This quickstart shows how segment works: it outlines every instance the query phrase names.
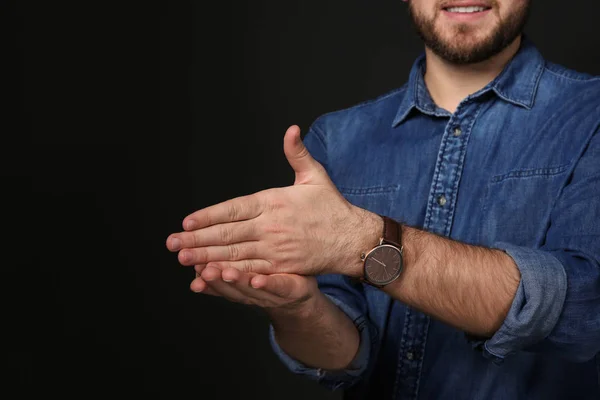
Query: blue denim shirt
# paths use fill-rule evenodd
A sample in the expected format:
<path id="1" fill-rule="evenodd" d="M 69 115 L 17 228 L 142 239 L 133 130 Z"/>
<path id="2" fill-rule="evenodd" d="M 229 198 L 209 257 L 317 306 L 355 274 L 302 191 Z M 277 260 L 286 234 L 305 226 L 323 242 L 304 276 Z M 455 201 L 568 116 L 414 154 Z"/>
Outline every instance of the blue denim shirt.
<path id="1" fill-rule="evenodd" d="M 282 361 L 294 372 L 315 379 L 330 389 L 344 388 L 347 398 L 382 399 L 600 399 L 600 108 L 600 78 L 588 76 L 545 61 L 533 44 L 526 38 L 517 54 L 494 81 L 463 100 L 453 114 L 435 106 L 423 81 L 424 55 L 415 61 L 408 83 L 395 91 L 350 108 L 322 115 L 313 123 L 304 140 L 311 154 L 324 165 L 341 193 L 354 205 L 462 242 L 504 250 L 513 258 L 521 273 L 521 280 L 509 313 L 499 330 L 490 338 L 474 338 L 390 298 L 386 293 L 339 275 L 319 276 L 320 289 L 353 320 L 360 333 L 360 348 L 348 370 L 331 372 L 309 368 L 285 354 L 275 341 L 271 326 L 270 342 Z"/>

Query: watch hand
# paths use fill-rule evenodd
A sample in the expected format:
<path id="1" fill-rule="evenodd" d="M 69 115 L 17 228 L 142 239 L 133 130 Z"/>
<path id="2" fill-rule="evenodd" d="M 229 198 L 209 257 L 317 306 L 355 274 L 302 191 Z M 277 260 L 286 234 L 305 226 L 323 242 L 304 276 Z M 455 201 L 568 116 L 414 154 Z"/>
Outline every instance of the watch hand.
<path id="1" fill-rule="evenodd" d="M 387 266 L 382 262 L 373 257 L 372 258 L 372 259 L 385 267 Z"/>
<path id="2" fill-rule="evenodd" d="M 391 275 L 387 269 L 385 264 L 383 267 L 385 272 L 388 277 L 391 276 Z"/>

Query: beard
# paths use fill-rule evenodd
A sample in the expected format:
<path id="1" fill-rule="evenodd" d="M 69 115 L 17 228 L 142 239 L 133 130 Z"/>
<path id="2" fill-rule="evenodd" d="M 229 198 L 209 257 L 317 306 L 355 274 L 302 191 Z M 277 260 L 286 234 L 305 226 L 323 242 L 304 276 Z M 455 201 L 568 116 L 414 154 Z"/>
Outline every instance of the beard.
<path id="1" fill-rule="evenodd" d="M 414 27 L 426 46 L 437 55 L 448 62 L 461 65 L 482 62 L 498 54 L 514 41 L 523 31 L 529 15 L 530 1 L 525 2 L 522 7 L 508 15 L 505 19 L 501 19 L 495 28 L 483 38 L 475 40 L 468 35 L 475 30 L 467 24 L 457 24 L 448 35 L 451 39 L 445 38 L 443 33 L 436 29 L 435 22 L 441 11 L 438 7 L 433 18 L 428 18 L 414 9 L 413 2 L 409 1 L 408 8 Z M 496 6 L 494 0 L 491 5 Z M 492 9 L 497 10 L 497 6 Z"/>

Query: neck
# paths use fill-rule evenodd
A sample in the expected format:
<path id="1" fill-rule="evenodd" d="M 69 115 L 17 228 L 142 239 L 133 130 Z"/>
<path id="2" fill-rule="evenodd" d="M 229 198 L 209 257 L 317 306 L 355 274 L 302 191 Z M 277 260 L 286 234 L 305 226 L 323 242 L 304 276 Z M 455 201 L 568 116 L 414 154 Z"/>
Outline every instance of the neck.
<path id="1" fill-rule="evenodd" d="M 426 72 L 424 77 L 426 85 L 433 100 L 437 106 L 454 113 L 459 103 L 467 96 L 480 90 L 499 75 L 507 63 L 511 60 L 518 50 L 521 43 L 521 37 L 519 37 L 498 54 L 480 63 L 461 65 L 451 63 L 441 58 L 426 47 L 425 51 L 426 57 Z"/>

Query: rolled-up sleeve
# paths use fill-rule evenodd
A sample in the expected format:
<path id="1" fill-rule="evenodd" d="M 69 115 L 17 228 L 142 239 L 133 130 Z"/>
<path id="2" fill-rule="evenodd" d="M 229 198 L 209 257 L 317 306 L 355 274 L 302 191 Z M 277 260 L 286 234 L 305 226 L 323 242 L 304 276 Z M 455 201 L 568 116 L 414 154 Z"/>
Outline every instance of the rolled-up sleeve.
<path id="1" fill-rule="evenodd" d="M 332 390 L 350 387 L 359 381 L 368 368 L 372 341 L 372 328 L 366 316 L 365 305 L 360 304 L 364 299 L 357 288 L 343 277 L 335 275 L 318 276 L 319 286 L 322 292 L 351 319 L 358 330 L 360 339 L 359 348 L 355 358 L 345 370 L 331 371 L 309 367 L 294 359 L 282 350 L 275 338 L 273 325 L 270 326 L 270 342 L 275 353 L 287 368 L 293 373 L 306 376 L 311 379 Z"/>
<path id="2" fill-rule="evenodd" d="M 484 355 L 499 363 L 506 357 L 519 351 L 541 352 L 576 362 L 588 361 L 600 353 L 600 136 L 596 133 L 576 165 L 552 211 L 545 243 L 537 249 L 524 248 L 506 243 L 497 243 L 492 247 L 504 250 L 515 262 L 521 273 L 521 281 L 508 314 L 500 329 L 490 339 L 472 340 L 473 346 L 483 351 Z"/>

